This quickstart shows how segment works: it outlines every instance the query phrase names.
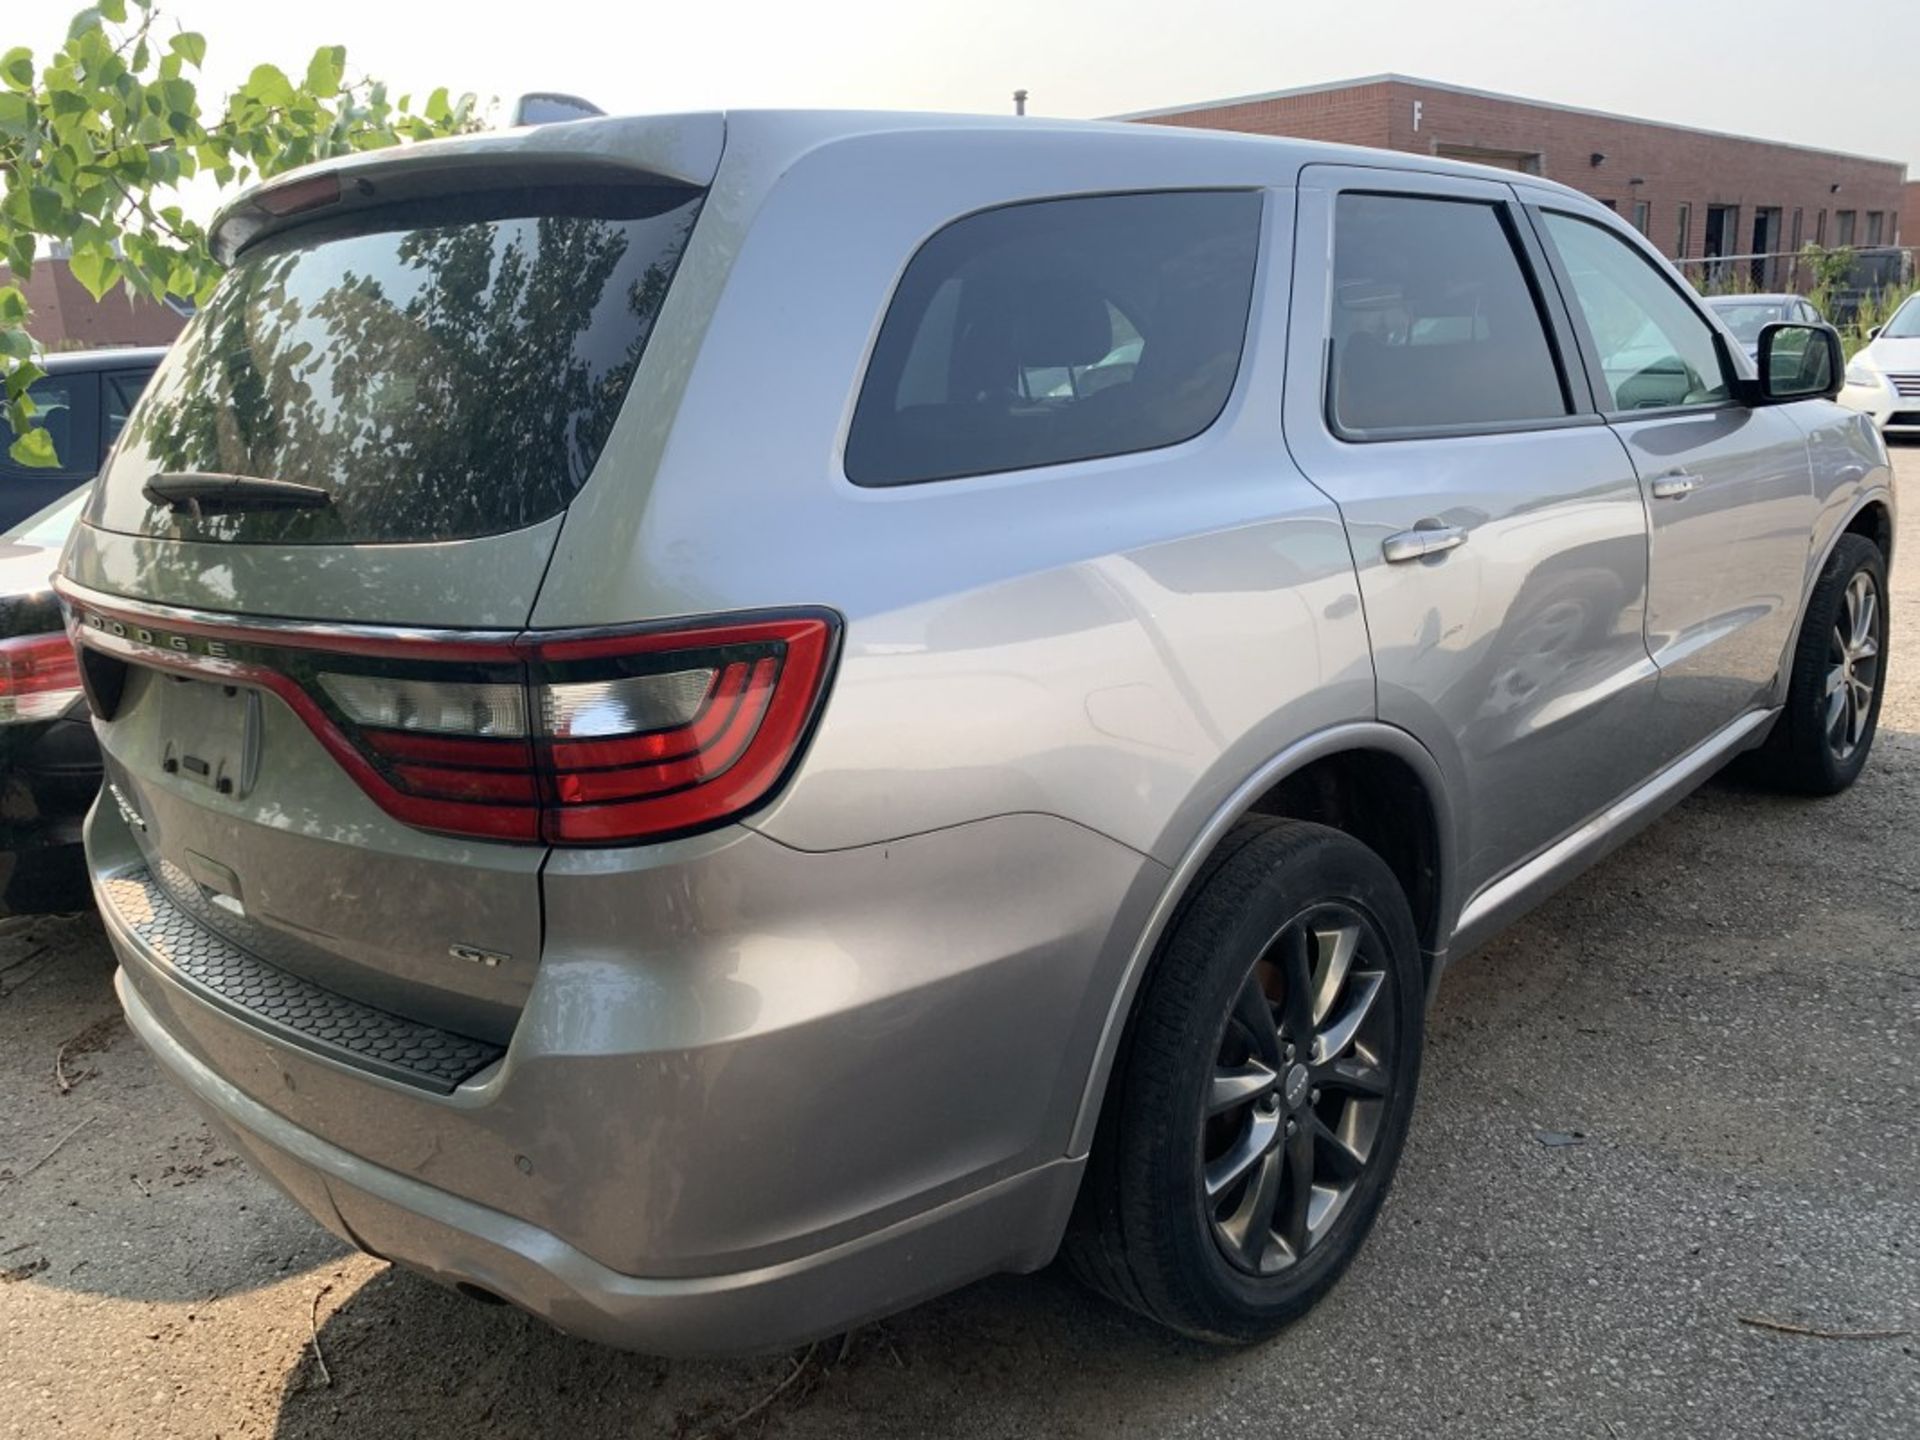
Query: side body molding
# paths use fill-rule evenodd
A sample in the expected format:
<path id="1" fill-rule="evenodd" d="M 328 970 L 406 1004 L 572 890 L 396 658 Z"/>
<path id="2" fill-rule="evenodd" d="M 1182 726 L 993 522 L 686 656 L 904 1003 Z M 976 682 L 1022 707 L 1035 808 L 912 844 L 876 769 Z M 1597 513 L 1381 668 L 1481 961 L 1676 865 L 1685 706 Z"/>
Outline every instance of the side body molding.
<path id="1" fill-rule="evenodd" d="M 1299 740 L 1268 760 L 1230 794 L 1185 847 L 1127 960 L 1109 1008 L 1069 1142 L 1068 1156 L 1078 1158 L 1090 1150 L 1107 1081 L 1136 995 L 1161 938 L 1201 867 L 1222 836 L 1275 784 L 1315 761 L 1340 752 L 1377 751 L 1408 764 L 1425 787 L 1435 812 L 1441 904 L 1436 933 L 1444 938 L 1452 933 L 1460 905 L 1455 864 L 1456 823 L 1439 766 L 1427 749 L 1406 731 L 1374 721 L 1358 721 L 1334 726 Z M 1446 962 L 1445 945 L 1428 955 L 1429 975 L 1436 978 Z"/>

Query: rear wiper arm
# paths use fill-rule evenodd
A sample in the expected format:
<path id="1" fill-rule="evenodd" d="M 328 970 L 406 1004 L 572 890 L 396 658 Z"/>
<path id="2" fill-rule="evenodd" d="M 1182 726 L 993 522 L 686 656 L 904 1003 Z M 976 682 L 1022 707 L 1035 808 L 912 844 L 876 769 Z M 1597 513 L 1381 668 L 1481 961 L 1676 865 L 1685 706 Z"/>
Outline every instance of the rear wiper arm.
<path id="1" fill-rule="evenodd" d="M 197 516 L 204 511 L 239 511 L 275 508 L 318 508 L 332 504 L 332 494 L 322 487 L 272 478 L 203 471 L 154 473 L 143 488 L 143 495 L 152 503 L 166 506 L 176 511 L 189 510 Z"/>

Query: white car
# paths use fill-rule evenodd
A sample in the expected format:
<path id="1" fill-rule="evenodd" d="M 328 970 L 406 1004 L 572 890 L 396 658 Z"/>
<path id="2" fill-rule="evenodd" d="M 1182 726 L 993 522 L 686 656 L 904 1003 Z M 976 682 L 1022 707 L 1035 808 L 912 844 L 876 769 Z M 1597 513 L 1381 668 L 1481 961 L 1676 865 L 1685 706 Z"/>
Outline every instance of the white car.
<path id="1" fill-rule="evenodd" d="M 1845 371 L 1845 385 L 1837 398 L 1842 405 L 1871 416 L 1885 434 L 1920 436 L 1920 294 L 1910 296 L 1883 326 L 1872 332 L 1870 343 L 1853 357 Z"/>

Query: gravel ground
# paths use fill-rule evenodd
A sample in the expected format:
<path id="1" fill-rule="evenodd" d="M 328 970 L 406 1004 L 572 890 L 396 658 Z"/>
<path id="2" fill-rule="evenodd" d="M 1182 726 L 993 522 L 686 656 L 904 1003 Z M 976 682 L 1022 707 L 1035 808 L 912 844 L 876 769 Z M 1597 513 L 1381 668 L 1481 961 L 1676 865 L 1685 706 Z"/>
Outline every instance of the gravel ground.
<path id="1" fill-rule="evenodd" d="M 993 1280 L 809 1352 L 738 1363 L 668 1363 L 595 1349 L 511 1311 L 483 1308 L 337 1246 L 213 1139 L 116 1019 L 107 946 L 91 918 L 29 922 L 0 933 L 0 1434 L 16 1436 L 667 1435 L 1049 1435 L 1920 1435 L 1920 1360 L 1914 1335 L 1855 1341 L 1753 1328 L 1741 1316 L 1829 1331 L 1920 1330 L 1920 562 L 1920 505 L 1909 500 L 1895 591 L 1896 653 L 1876 753 L 1856 789 L 1831 802 L 1786 802 L 1721 780 L 1448 977 L 1434 1011 L 1422 1103 L 1396 1189 L 1364 1254 L 1327 1303 L 1275 1342 L 1240 1354 L 1206 1351 L 1167 1339 L 1053 1274 Z M 1920 447 L 1896 453 L 1905 487 L 1920 483 Z"/>

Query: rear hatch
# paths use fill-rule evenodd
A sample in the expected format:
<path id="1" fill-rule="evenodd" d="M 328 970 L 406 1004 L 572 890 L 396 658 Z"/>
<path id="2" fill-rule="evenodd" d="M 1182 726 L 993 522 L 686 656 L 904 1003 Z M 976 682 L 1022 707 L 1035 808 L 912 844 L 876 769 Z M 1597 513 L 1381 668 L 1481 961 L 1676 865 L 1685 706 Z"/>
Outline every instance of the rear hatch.
<path id="1" fill-rule="evenodd" d="M 66 553 L 61 585 L 95 712 L 118 821 L 167 900 L 254 955 L 326 990 L 460 1034 L 504 1040 L 524 1000 L 542 942 L 539 875 L 546 839 L 531 775 L 528 658 L 519 642 L 567 506 L 612 453 L 629 391 L 647 384 L 644 357 L 720 156 L 721 119 L 593 121 L 447 142 L 302 171 L 260 189 L 224 214 L 215 233 L 231 271 L 176 343 L 130 420 Z M 671 722 L 690 682 L 668 678 L 643 697 Z"/>

